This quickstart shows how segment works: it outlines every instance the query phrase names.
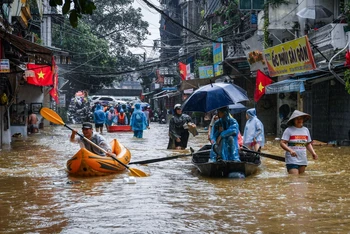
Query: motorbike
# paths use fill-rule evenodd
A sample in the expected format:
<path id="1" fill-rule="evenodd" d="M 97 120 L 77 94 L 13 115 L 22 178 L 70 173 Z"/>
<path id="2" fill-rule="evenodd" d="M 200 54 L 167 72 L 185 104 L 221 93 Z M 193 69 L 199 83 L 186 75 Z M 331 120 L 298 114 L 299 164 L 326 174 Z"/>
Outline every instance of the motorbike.
<path id="1" fill-rule="evenodd" d="M 154 113 L 154 116 L 150 118 L 150 121 L 153 122 L 158 122 L 159 120 L 159 118 L 158 113 Z"/>

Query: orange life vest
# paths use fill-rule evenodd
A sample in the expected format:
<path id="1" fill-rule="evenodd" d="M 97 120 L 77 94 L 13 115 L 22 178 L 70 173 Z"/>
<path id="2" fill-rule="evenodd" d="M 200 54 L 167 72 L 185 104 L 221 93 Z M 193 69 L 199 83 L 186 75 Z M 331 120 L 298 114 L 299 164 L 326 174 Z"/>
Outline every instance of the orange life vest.
<path id="1" fill-rule="evenodd" d="M 119 113 L 118 116 L 118 124 L 123 125 L 125 124 L 125 114 L 123 113 Z"/>

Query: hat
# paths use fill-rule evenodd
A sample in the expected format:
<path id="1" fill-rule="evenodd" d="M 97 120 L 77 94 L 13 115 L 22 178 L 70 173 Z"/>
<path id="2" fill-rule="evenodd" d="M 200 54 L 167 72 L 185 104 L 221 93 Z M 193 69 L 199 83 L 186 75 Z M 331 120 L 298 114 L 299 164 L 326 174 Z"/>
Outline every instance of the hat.
<path id="1" fill-rule="evenodd" d="M 177 104 L 174 106 L 174 110 L 179 109 L 181 109 L 181 104 Z"/>
<path id="2" fill-rule="evenodd" d="M 296 110 L 292 113 L 292 114 L 287 123 L 290 126 L 292 126 L 294 122 L 294 119 L 298 117 L 302 117 L 301 116 L 304 118 L 304 122 L 305 122 L 311 118 L 311 116 L 310 115 L 300 111 Z"/>
<path id="3" fill-rule="evenodd" d="M 226 107 L 222 107 L 217 110 L 219 112 L 228 112 L 228 108 Z"/>
<path id="4" fill-rule="evenodd" d="M 92 129 L 93 128 L 91 123 L 85 122 L 82 124 L 82 128 L 85 129 Z"/>

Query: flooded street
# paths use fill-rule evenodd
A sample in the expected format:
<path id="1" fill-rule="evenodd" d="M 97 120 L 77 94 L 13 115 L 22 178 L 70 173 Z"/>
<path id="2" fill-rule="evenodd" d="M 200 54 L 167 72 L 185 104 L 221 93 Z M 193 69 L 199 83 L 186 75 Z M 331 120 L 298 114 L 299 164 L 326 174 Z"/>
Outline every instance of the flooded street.
<path id="1" fill-rule="evenodd" d="M 66 161 L 79 150 L 79 145 L 69 142 L 70 131 L 62 126 L 52 126 L 26 138 L 17 138 L 10 147 L 5 145 L 0 154 L 0 233 L 350 233 L 350 224 L 349 167 L 350 147 L 314 146 L 320 160 L 314 162 L 309 154 L 309 165 L 306 169 L 307 173 L 301 176 L 288 176 L 283 162 L 263 158 L 261 166 L 256 174 L 244 179 L 214 179 L 200 176 L 192 165 L 189 157 L 154 163 L 145 166 L 129 165 L 151 174 L 149 177 L 136 178 L 137 184 L 128 184 L 123 182 L 123 178 L 128 176 L 127 170 L 121 174 L 99 177 L 81 178 L 69 177 L 65 171 Z M 131 161 L 136 161 L 190 153 L 188 151 L 174 151 L 166 150 L 168 142 L 168 126 L 151 122 L 151 129 L 144 131 L 144 139 L 134 139 L 132 132 L 116 133 L 103 133 L 108 140 L 116 138 L 130 150 L 132 155 Z M 283 151 L 272 136 L 264 150 L 265 153 L 283 156 Z M 203 129 L 198 137 L 190 137 L 189 146 L 197 150 L 207 142 Z M 80 130 L 81 125 L 70 125 Z"/>

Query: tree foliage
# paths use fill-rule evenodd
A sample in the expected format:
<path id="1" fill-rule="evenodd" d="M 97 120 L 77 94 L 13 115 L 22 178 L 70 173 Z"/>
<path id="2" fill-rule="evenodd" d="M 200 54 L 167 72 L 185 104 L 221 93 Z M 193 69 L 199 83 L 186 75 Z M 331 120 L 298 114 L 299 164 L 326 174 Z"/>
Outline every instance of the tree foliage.
<path id="1" fill-rule="evenodd" d="M 135 9 L 130 5 L 134 2 L 131 0 L 100 0 L 95 3 L 97 8 L 94 12 L 94 14 L 84 17 L 84 21 L 91 25 L 92 33 L 101 38 L 108 40 L 116 53 L 124 53 L 126 49 L 126 45 L 131 47 L 139 45 L 144 40 L 149 33 L 147 29 L 149 25 L 148 22 L 142 20 L 141 8 Z"/>
<path id="2" fill-rule="evenodd" d="M 88 90 L 92 91 L 101 89 L 104 86 L 110 86 L 114 81 L 123 79 L 117 74 L 125 70 L 129 70 L 139 65 L 139 58 L 127 51 L 119 51 L 115 53 L 112 52 L 108 41 L 104 38 L 100 38 L 92 33 L 94 30 L 82 20 L 76 28 L 71 28 L 67 18 L 64 25 L 54 25 L 52 35 L 53 41 L 53 45 L 69 52 L 71 59 L 71 64 L 63 70 L 61 68 L 60 73 L 69 82 L 68 87 L 74 92 L 78 90 Z"/>
<path id="3" fill-rule="evenodd" d="M 85 14 L 89 14 L 91 15 L 96 8 L 96 7 L 93 1 L 89 0 L 65 0 L 63 3 L 63 0 L 50 0 L 49 3 L 52 7 L 62 6 L 62 13 L 64 14 L 68 14 L 70 23 L 73 27 L 77 27 L 78 23 L 78 18 L 80 18 Z"/>

